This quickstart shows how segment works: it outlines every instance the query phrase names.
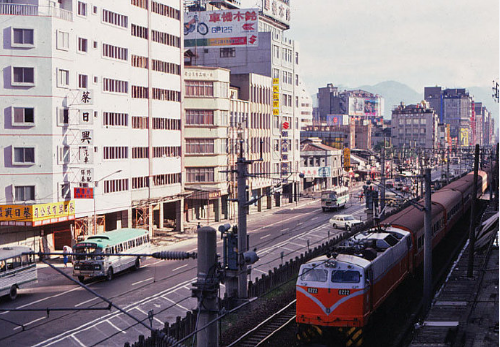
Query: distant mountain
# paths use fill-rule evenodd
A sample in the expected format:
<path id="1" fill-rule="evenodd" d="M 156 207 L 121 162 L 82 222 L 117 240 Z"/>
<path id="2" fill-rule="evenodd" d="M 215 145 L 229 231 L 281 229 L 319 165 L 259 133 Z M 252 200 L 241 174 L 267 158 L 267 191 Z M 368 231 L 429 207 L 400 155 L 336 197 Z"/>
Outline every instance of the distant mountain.
<path id="1" fill-rule="evenodd" d="M 406 85 L 395 81 L 385 81 L 372 86 L 365 85 L 353 89 L 361 89 L 376 94 L 378 94 L 384 98 L 384 119 L 390 119 L 393 108 L 403 102 L 407 105 L 419 103 L 423 100 L 423 93 L 418 93 Z"/>

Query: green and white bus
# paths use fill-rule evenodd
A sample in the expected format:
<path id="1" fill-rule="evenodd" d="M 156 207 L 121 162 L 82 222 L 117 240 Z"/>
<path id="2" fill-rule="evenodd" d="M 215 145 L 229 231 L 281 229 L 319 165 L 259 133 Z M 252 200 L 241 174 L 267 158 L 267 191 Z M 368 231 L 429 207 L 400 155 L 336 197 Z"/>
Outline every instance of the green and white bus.
<path id="1" fill-rule="evenodd" d="M 341 207 L 345 207 L 345 206 L 349 200 L 349 191 L 348 187 L 337 187 L 331 190 L 321 191 L 321 206 L 324 212 L 331 209 L 337 209 Z"/>
<path id="2" fill-rule="evenodd" d="M 73 276 L 78 277 L 79 281 L 83 282 L 86 278 L 101 277 L 106 277 L 107 280 L 111 280 L 116 273 L 132 267 L 138 269 L 142 260 L 140 256 L 106 256 L 110 253 L 141 254 L 150 253 L 150 241 L 148 231 L 144 229 L 123 228 L 87 237 L 85 241 L 77 243 L 73 248 L 73 265 Z"/>
<path id="3" fill-rule="evenodd" d="M 13 246 L 0 248 L 0 296 L 9 295 L 10 299 L 13 300 L 17 297 L 18 291 L 20 288 L 31 282 L 37 282 L 37 273 L 35 257 L 35 253 L 31 248 L 23 246 Z"/>

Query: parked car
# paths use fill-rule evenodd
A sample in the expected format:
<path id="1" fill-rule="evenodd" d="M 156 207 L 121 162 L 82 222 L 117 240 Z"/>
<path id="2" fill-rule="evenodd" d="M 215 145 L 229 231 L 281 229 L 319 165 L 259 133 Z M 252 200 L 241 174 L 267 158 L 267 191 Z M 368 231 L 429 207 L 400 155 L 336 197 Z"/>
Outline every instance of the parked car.
<path id="1" fill-rule="evenodd" d="M 364 223 L 360 220 L 355 218 L 351 215 L 335 215 L 328 221 L 332 224 L 333 228 L 344 228 L 347 230 L 351 230 L 354 226 Z"/>
<path id="2" fill-rule="evenodd" d="M 404 201 L 403 197 L 397 195 L 391 192 L 387 191 L 385 193 L 385 205 L 386 205 L 390 207 L 397 207 L 404 202 Z"/>

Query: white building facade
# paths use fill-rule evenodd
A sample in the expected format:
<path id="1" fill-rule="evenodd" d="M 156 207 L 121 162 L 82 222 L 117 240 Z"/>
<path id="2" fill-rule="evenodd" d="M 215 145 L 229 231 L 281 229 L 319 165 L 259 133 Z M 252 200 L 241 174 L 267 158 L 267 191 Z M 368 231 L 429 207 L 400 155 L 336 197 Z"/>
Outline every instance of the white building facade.
<path id="1" fill-rule="evenodd" d="M 392 112 L 391 126 L 392 130 L 391 134 L 393 146 L 397 148 L 407 148 L 436 149 L 439 143 L 438 122 L 438 116 L 425 100 L 421 104 L 411 105 L 406 105 L 402 104 L 395 108 Z"/>
<path id="2" fill-rule="evenodd" d="M 0 87 L 4 96 L 0 101 L 4 115 L 0 121 L 2 129 L 1 144 L 5 149 L 0 164 L 1 204 L 8 206 L 37 206 L 49 203 L 53 212 L 66 204 L 69 212 L 59 221 L 46 215 L 38 222 L 34 217 L 14 220 L 0 218 L 8 244 L 24 242 L 17 231 L 28 230 L 35 248 L 57 249 L 87 235 L 126 226 L 161 227 L 165 219 L 176 219 L 182 215 L 182 153 L 181 149 L 182 129 L 181 119 L 182 101 L 182 0 L 150 1 L 149 9 L 145 1 L 136 0 L 129 2 L 114 0 L 98 3 L 71 0 L 49 1 L 24 0 L 0 4 L 0 23 L 8 39 L 1 48 L 0 63 L 6 72 Z"/>

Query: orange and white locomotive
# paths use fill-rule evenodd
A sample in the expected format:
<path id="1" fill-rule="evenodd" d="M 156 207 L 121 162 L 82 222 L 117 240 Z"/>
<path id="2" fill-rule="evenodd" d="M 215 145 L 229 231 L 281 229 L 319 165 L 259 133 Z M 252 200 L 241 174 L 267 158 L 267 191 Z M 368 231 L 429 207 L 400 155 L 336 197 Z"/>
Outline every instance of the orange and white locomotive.
<path id="1" fill-rule="evenodd" d="M 366 326 L 372 314 L 410 273 L 414 273 L 417 267 L 423 262 L 424 234 L 424 211 L 414 206 L 410 206 L 384 220 L 382 229 L 377 229 L 360 232 L 336 246 L 333 257 L 321 256 L 311 260 L 301 266 L 296 284 L 296 321 L 299 325 L 299 332 L 314 326 L 317 330 L 345 328 L 358 329 Z M 468 174 L 438 191 L 432 195 L 432 228 L 433 248 L 437 245 L 459 219 L 470 207 L 473 188 L 473 174 Z M 478 177 L 477 196 L 482 195 L 487 186 L 487 174 L 481 170 Z"/>

